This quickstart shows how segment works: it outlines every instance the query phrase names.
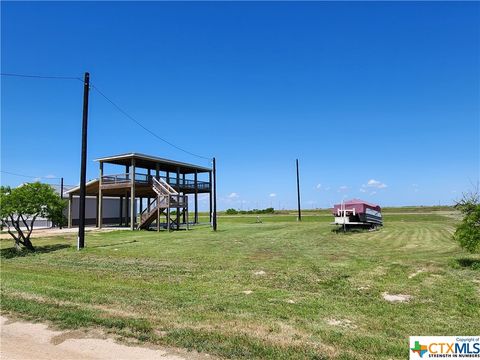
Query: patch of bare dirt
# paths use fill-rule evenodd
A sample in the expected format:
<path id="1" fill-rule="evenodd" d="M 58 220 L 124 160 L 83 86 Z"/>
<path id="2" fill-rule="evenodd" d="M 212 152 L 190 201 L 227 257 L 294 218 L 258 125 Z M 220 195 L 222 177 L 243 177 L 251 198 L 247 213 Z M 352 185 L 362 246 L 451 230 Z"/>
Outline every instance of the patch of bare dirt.
<path id="1" fill-rule="evenodd" d="M 422 269 L 420 269 L 418 270 L 413 273 L 412 273 L 407 277 L 410 279 L 414 278 L 415 277 L 421 273 L 422 273 L 426 270 Z"/>
<path id="2" fill-rule="evenodd" d="M 93 338 L 91 334 L 75 331 L 57 331 L 49 329 L 46 324 L 36 324 L 20 321 L 9 321 L 5 316 L 0 316 L 1 331 L 0 344 L 0 359 L 19 360 L 31 359 L 40 360 L 65 359 L 74 360 L 133 360 L 147 359 L 172 360 L 203 359 L 212 358 L 206 354 L 191 353 L 186 351 L 156 347 L 150 348 L 135 346 L 129 346 L 117 343 L 112 338 Z"/>
<path id="3" fill-rule="evenodd" d="M 393 294 L 383 293 L 382 295 L 383 299 L 389 302 L 395 303 L 398 302 L 402 303 L 404 302 L 408 302 L 413 298 L 411 295 L 401 294 Z"/>
<path id="4" fill-rule="evenodd" d="M 332 326 L 342 327 L 343 328 L 356 329 L 357 327 L 351 320 L 347 319 L 336 319 L 332 318 L 327 320 L 327 323 Z"/>
<path id="5" fill-rule="evenodd" d="M 357 287 L 357 290 L 361 291 L 365 291 L 370 289 L 371 288 L 370 285 L 364 285 L 366 286 L 361 286 Z"/>
<path id="6" fill-rule="evenodd" d="M 85 338 L 87 337 L 87 333 L 83 331 L 78 330 L 74 330 L 72 331 L 66 331 L 58 335 L 53 336 L 50 340 L 50 341 L 53 345 L 57 345 L 69 339 L 78 339 Z M 102 337 L 102 334 L 99 333 L 98 337 Z"/>
<path id="7" fill-rule="evenodd" d="M 255 270 L 254 275 L 258 276 L 262 276 L 266 274 L 266 272 L 262 270 L 258 270 L 260 271 L 256 271 Z"/>

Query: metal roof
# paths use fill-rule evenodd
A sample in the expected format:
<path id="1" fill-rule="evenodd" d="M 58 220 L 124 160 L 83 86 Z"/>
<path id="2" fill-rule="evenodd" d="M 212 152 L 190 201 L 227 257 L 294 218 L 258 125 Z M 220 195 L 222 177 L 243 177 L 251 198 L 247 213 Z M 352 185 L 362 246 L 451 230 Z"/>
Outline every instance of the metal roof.
<path id="1" fill-rule="evenodd" d="M 111 156 L 95 159 L 95 161 L 113 164 L 129 166 L 131 165 L 131 160 L 135 158 L 135 166 L 147 169 L 155 170 L 158 163 L 160 171 L 167 171 L 176 172 L 178 168 L 180 173 L 194 173 L 195 171 L 200 172 L 209 172 L 213 169 L 210 168 L 187 163 L 171 160 L 149 155 L 138 153 L 127 153 L 123 154 Z"/>
<path id="2" fill-rule="evenodd" d="M 98 185 L 99 181 L 98 179 L 94 179 L 87 182 L 86 183 L 86 194 L 87 196 L 96 195 L 98 192 Z M 80 185 L 77 185 L 77 186 L 70 189 L 64 192 L 64 193 L 69 194 L 71 193 L 74 194 L 80 191 Z M 96 186 L 97 190 L 96 192 L 90 190 L 93 187 Z"/>

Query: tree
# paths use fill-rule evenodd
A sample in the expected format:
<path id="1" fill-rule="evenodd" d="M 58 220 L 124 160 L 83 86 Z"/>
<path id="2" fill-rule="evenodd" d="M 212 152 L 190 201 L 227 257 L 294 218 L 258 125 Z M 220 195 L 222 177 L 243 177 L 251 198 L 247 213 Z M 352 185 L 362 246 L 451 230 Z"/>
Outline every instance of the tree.
<path id="1" fill-rule="evenodd" d="M 459 242 L 462 247 L 472 253 L 480 251 L 480 198 L 478 189 L 478 185 L 476 190 L 472 192 L 464 194 L 461 200 L 457 201 L 455 208 L 459 210 L 464 216 L 462 222 L 458 225 L 454 235 L 454 238 Z"/>
<path id="2" fill-rule="evenodd" d="M 43 217 L 48 219 L 57 224 L 63 223 L 66 220 L 63 214 L 66 204 L 54 190 L 50 185 L 37 182 L 24 184 L 14 189 L 2 186 L 0 188 L 0 220 L 3 227 L 7 227 L 7 231 L 13 238 L 15 242 L 15 249 L 20 250 L 22 245 L 31 251 L 35 251 L 30 239 L 32 233 L 35 220 L 39 217 Z"/>

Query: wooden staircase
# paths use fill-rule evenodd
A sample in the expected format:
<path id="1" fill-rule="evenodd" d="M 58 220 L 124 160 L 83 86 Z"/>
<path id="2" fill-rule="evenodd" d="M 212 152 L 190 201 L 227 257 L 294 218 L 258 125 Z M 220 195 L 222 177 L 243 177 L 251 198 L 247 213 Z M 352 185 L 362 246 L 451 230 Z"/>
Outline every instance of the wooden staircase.
<path id="1" fill-rule="evenodd" d="M 169 230 L 174 228 L 179 229 L 180 227 L 180 219 L 185 212 L 187 229 L 188 231 L 188 196 L 179 194 L 179 193 L 165 181 L 161 178 L 158 179 L 154 177 L 152 179 L 152 188 L 157 195 L 140 215 L 139 223 L 137 227 L 139 229 L 149 229 L 152 223 L 157 219 L 157 230 L 160 230 L 160 220 L 165 215 L 166 223 L 165 228 Z M 177 210 L 176 218 L 172 218 L 170 210 L 172 208 L 176 208 Z"/>

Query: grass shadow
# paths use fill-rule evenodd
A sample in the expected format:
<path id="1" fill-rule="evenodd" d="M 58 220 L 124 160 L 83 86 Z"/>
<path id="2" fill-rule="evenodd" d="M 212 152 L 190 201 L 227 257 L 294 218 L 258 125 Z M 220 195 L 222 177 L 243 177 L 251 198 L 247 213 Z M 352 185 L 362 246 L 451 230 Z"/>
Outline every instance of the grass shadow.
<path id="1" fill-rule="evenodd" d="M 0 249 L 0 258 L 5 259 L 9 259 L 17 257 L 24 257 L 30 255 L 43 254 L 52 252 L 71 247 L 71 245 L 65 244 L 52 244 L 54 245 L 35 246 L 35 252 L 30 251 L 26 249 L 23 249 L 19 251 L 13 247 L 9 248 Z"/>
<path id="2" fill-rule="evenodd" d="M 480 259 L 470 258 L 464 257 L 466 258 L 458 258 L 454 260 L 454 266 L 458 268 L 468 268 L 472 270 L 480 270 Z"/>
<path id="3" fill-rule="evenodd" d="M 346 228 L 346 231 L 344 231 L 343 227 L 339 227 L 339 228 L 332 229 L 331 232 L 337 234 L 341 234 L 350 235 L 362 233 L 366 233 L 374 231 L 378 231 L 378 228 L 377 230 L 373 230 L 365 228 L 359 228 L 361 227 L 353 228 L 355 227 Z"/>

